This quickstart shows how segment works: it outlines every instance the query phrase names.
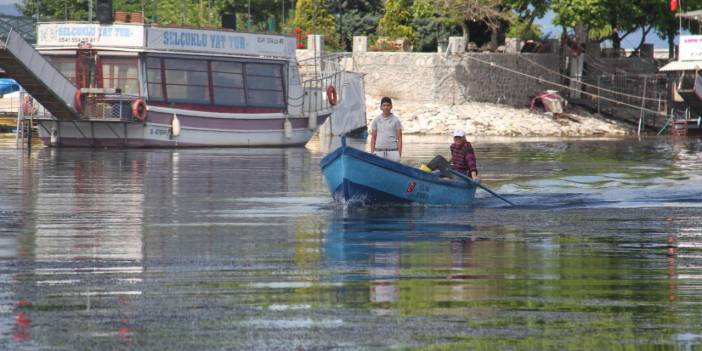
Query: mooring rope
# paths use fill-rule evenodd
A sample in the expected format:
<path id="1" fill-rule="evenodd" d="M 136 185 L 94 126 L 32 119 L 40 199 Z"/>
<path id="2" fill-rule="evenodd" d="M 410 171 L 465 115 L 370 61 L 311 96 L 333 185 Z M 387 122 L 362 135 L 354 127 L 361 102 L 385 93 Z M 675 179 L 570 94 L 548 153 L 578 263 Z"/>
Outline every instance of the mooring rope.
<path id="1" fill-rule="evenodd" d="M 468 58 L 475 61 L 519 75 L 562 88 L 600 99 L 632 108 L 638 110 L 646 111 L 656 115 L 667 117 L 667 114 L 640 106 L 638 106 L 605 97 L 585 91 L 581 91 L 577 89 L 558 83 L 546 80 L 541 77 L 534 76 L 526 73 L 515 70 L 511 68 L 500 65 L 493 62 L 479 59 L 471 55 L 467 55 Z M 579 80 L 578 83 L 583 84 Z"/>
<path id="2" fill-rule="evenodd" d="M 580 80 L 580 84 L 598 89 L 598 90 L 611 93 L 613 94 L 636 99 L 641 99 L 656 102 L 660 99 L 642 97 L 613 90 L 605 88 L 592 84 L 581 81 Z M 518 57 L 527 61 L 533 65 L 537 66 L 547 71 L 557 75 L 563 78 L 571 79 L 572 77 L 567 76 L 550 68 L 549 68 L 529 59 L 520 55 Z M 610 76 L 614 76 L 616 74 L 607 74 Z"/>

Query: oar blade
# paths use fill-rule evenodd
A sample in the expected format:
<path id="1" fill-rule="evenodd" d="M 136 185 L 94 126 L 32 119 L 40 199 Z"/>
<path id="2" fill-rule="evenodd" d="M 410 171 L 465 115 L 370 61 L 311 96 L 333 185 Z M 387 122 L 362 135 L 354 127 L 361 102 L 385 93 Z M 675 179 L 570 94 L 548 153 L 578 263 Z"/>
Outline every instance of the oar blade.
<path id="1" fill-rule="evenodd" d="M 454 170 L 451 170 L 452 173 L 458 176 L 472 184 L 486 191 L 492 195 L 505 202 L 512 206 L 516 206 L 515 204 L 496 193 L 487 187 L 474 180 L 466 175 L 463 174 Z"/>

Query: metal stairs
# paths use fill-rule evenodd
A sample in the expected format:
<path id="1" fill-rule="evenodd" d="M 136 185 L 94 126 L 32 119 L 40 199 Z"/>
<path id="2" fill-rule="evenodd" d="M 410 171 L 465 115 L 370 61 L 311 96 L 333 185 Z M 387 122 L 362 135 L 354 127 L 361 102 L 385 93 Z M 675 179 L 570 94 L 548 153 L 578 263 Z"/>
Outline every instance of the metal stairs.
<path id="1" fill-rule="evenodd" d="M 687 135 L 688 129 L 688 120 L 686 119 L 675 119 L 677 120 L 673 120 L 672 128 L 671 129 L 671 133 L 676 136 L 683 136 Z"/>
<path id="2" fill-rule="evenodd" d="M 60 120 L 74 120 L 79 118 L 79 114 L 74 105 L 74 99 L 77 89 L 74 84 L 65 77 L 25 40 L 16 32 L 12 30 L 8 33 L 6 43 L 0 43 L 0 67 L 5 71 L 7 76 L 15 80 L 35 99 L 55 117 Z"/>

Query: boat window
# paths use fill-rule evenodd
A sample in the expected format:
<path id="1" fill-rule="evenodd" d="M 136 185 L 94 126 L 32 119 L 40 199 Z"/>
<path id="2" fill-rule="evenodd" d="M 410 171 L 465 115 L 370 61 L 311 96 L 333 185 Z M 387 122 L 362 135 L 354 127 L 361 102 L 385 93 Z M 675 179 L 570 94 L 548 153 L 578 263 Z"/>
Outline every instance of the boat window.
<path id="1" fill-rule="evenodd" d="M 236 73 L 241 74 L 243 70 L 243 64 L 238 62 L 231 62 L 215 61 L 211 61 L 212 71 L 221 72 L 232 73 Z"/>
<path id="2" fill-rule="evenodd" d="M 243 72 L 243 64 L 235 62 L 212 61 L 211 64 L 214 101 L 215 105 L 246 106 Z"/>
<path id="3" fill-rule="evenodd" d="M 75 72 L 76 64 L 76 57 L 74 56 L 70 57 L 66 56 L 46 56 L 47 60 L 64 76 L 68 79 L 75 84 L 76 82 L 76 70 Z"/>
<path id="4" fill-rule="evenodd" d="M 282 72 L 282 66 L 277 64 L 262 64 L 246 63 L 246 91 L 247 105 L 259 107 L 281 107 L 285 105 Z"/>
<path id="5" fill-rule="evenodd" d="M 103 88 L 120 88 L 123 94 L 129 94 L 138 95 L 139 91 L 137 61 L 135 58 L 115 58 L 103 57 L 101 60 L 102 64 L 103 84 Z"/>
<path id="6" fill-rule="evenodd" d="M 164 60 L 165 81 L 166 93 L 169 101 L 202 104 L 210 104 L 207 62 L 202 60 L 172 59 L 168 58 Z"/>
<path id="7" fill-rule="evenodd" d="M 217 60 L 187 59 L 152 57 L 146 57 L 146 75 L 149 98 L 156 101 L 164 101 L 176 103 L 211 104 L 218 106 L 275 107 L 285 107 L 285 91 L 283 69 L 283 64 L 274 63 L 240 62 Z"/>
<path id="8" fill-rule="evenodd" d="M 164 101 L 164 96 L 161 75 L 161 58 L 152 58 L 150 57 L 146 59 L 147 88 L 148 92 L 149 100 L 158 101 Z"/>
<path id="9" fill-rule="evenodd" d="M 280 65 L 268 64 L 252 64 L 250 63 L 246 65 L 246 69 L 247 75 L 267 76 L 272 77 L 281 77 L 282 73 L 280 69 Z"/>

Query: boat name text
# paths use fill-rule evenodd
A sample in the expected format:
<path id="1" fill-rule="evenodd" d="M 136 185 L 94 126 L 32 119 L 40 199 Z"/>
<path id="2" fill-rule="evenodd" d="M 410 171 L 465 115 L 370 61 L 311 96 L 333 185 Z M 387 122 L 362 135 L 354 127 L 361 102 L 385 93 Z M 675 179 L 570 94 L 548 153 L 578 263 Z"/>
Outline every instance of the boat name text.
<path id="1" fill-rule="evenodd" d="M 219 49 L 231 48 L 234 49 L 246 49 L 246 42 L 244 37 L 218 34 L 202 34 L 182 31 L 176 32 L 167 31 L 163 33 L 163 46 L 195 47 Z"/>

